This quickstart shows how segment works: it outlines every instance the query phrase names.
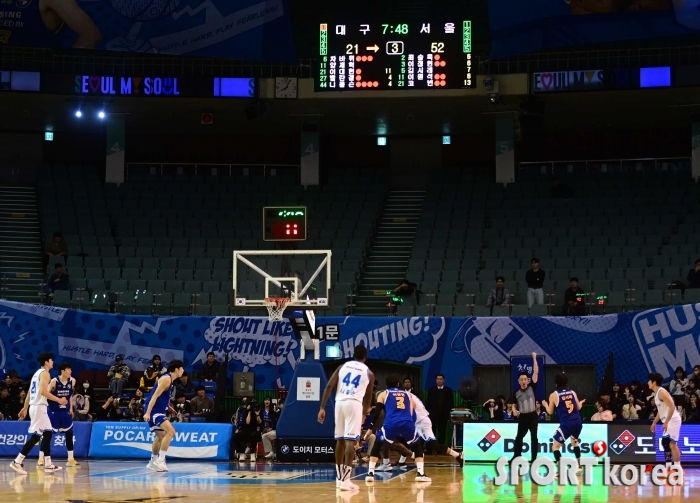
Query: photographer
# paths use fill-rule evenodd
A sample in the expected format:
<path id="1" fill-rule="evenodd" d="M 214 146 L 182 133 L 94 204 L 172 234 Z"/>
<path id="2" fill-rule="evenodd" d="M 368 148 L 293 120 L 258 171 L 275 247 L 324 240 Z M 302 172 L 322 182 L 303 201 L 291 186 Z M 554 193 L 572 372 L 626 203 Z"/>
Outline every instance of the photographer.
<path id="1" fill-rule="evenodd" d="M 237 430 L 234 436 L 234 442 L 236 450 L 239 454 L 239 461 L 245 461 L 246 454 L 250 453 L 250 461 L 254 462 L 256 459 L 255 449 L 257 444 L 261 439 L 259 428 L 262 423 L 259 411 L 260 409 L 259 405 L 254 397 L 249 400 L 244 396 L 242 403 L 237 412 Z"/>
<path id="2" fill-rule="evenodd" d="M 134 395 L 130 400 L 125 414 L 126 419 L 136 422 L 140 422 L 143 421 L 144 407 L 144 398 L 145 388 L 137 388 Z"/>
<path id="3" fill-rule="evenodd" d="M 98 408 L 98 420 L 103 421 L 120 421 L 124 419 L 124 415 L 120 407 L 120 399 L 110 396 L 107 400 L 103 406 Z"/>
<path id="4" fill-rule="evenodd" d="M 174 382 L 176 394 L 180 394 L 184 395 L 187 400 L 190 400 L 196 396 L 196 389 L 193 383 L 189 381 L 189 377 L 186 371 L 181 377 Z"/>
<path id="5" fill-rule="evenodd" d="M 215 422 L 214 411 L 214 400 L 206 395 L 205 387 L 201 385 L 196 387 L 196 395 L 190 402 L 192 415 L 205 418 L 207 422 Z"/>
<path id="6" fill-rule="evenodd" d="M 89 396 L 80 394 L 74 394 L 71 398 L 74 415 L 74 421 L 92 421 L 92 416 L 90 413 L 90 400 Z"/>
<path id="7" fill-rule="evenodd" d="M 175 400 L 171 402 L 171 406 L 175 413 L 175 417 L 170 422 L 189 422 L 189 418 L 191 410 L 191 405 L 189 401 L 187 401 L 185 395 L 177 392 Z"/>

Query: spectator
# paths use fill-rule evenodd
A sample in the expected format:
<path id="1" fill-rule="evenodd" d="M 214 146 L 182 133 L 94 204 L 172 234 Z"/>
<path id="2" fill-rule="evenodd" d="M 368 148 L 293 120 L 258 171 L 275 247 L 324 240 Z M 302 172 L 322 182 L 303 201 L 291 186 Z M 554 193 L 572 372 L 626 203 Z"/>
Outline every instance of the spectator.
<path id="1" fill-rule="evenodd" d="M 453 390 L 449 387 L 445 385 L 445 379 L 443 374 L 437 374 L 436 379 L 436 385 L 432 387 L 428 390 L 428 394 L 426 407 L 428 411 L 432 425 L 438 444 L 445 444 L 446 432 L 448 422 L 450 421 L 451 411 L 454 406 L 453 401 Z"/>
<path id="2" fill-rule="evenodd" d="M 493 309 L 495 305 L 501 308 L 508 308 L 510 296 L 508 290 L 505 286 L 505 278 L 501 276 L 496 278 L 496 287 L 491 289 L 487 298 L 486 307 L 490 307 L 490 314 L 493 315 Z M 505 316 L 509 315 L 506 311 Z"/>
<path id="3" fill-rule="evenodd" d="M 683 367 L 679 366 L 675 370 L 675 379 L 669 384 L 669 392 L 673 399 L 676 406 L 685 406 L 685 389 L 688 384 L 687 375 Z"/>
<path id="4" fill-rule="evenodd" d="M 506 401 L 504 396 L 499 395 L 494 399 L 489 399 L 483 404 L 483 408 L 488 409 L 489 413 L 489 420 L 499 421 L 503 420 L 506 406 Z"/>
<path id="5" fill-rule="evenodd" d="M 108 372 L 108 375 L 111 379 L 109 385 L 113 397 L 117 397 L 121 396 L 123 388 L 130 374 L 130 370 L 128 366 L 123 363 L 123 356 L 118 354 L 115 360 L 115 365 L 111 366 Z"/>
<path id="6" fill-rule="evenodd" d="M 621 412 L 618 414 L 618 418 L 621 413 L 623 407 L 627 401 L 627 397 L 622 390 L 619 382 L 614 382 L 613 387 L 612 386 L 613 391 L 610 402 L 611 410 L 613 411 L 618 410 Z"/>
<path id="7" fill-rule="evenodd" d="M 176 393 L 175 401 L 174 399 L 171 403 L 171 408 L 175 411 L 176 417 L 172 420 L 180 422 L 189 422 L 189 418 L 191 410 L 191 405 L 189 401 L 187 401 L 185 395 L 181 393 Z"/>
<path id="8" fill-rule="evenodd" d="M 690 380 L 687 385 L 685 389 L 685 401 L 688 402 L 691 396 L 694 395 L 698 395 L 698 391 L 696 387 L 696 381 L 692 380 Z"/>
<path id="9" fill-rule="evenodd" d="M 207 354 L 207 360 L 202 366 L 200 370 L 200 380 L 209 382 L 216 381 L 220 367 L 220 365 L 215 359 L 215 355 L 212 351 Z"/>
<path id="10" fill-rule="evenodd" d="M 259 406 L 255 399 L 249 400 L 245 396 L 242 403 L 237 413 L 237 430 L 234 436 L 234 443 L 239 456 L 239 461 L 244 462 L 247 454 L 250 453 L 250 461 L 254 462 L 256 458 L 255 447 L 261 438 L 258 429 L 262 421 L 259 412 Z"/>
<path id="11" fill-rule="evenodd" d="M 544 304 L 544 298 L 543 285 L 545 278 L 545 272 L 539 268 L 539 259 L 535 257 L 531 261 L 532 269 L 527 271 L 526 276 L 526 282 L 528 286 L 527 301 L 528 299 L 528 308 L 532 307 L 533 304 Z"/>
<path id="12" fill-rule="evenodd" d="M 630 387 L 625 389 L 625 395 L 632 394 L 635 398 L 635 403 L 643 408 L 647 405 L 643 392 L 641 388 L 641 384 L 637 379 L 631 382 Z"/>
<path id="13" fill-rule="evenodd" d="M 53 238 L 47 242 L 45 247 L 44 262 L 44 271 L 47 268 L 50 257 L 57 256 L 61 256 L 65 258 L 68 254 L 68 250 L 67 245 L 61 233 L 57 231 L 53 234 Z"/>
<path id="14" fill-rule="evenodd" d="M 76 393 L 80 392 L 85 396 L 89 403 L 88 409 L 93 417 L 96 417 L 95 411 L 96 403 L 94 395 L 94 390 L 88 378 L 85 378 L 81 386 L 75 391 Z"/>
<path id="15" fill-rule="evenodd" d="M 76 421 L 92 421 L 93 416 L 90 413 L 90 400 L 89 396 L 77 393 L 71 397 L 73 412 L 74 414 L 73 419 Z"/>
<path id="16" fill-rule="evenodd" d="M 159 375 L 160 375 L 164 374 L 167 370 L 167 368 L 162 364 L 161 357 L 158 355 L 154 355 L 152 359 L 151 365 L 148 367 L 157 373 Z"/>
<path id="17" fill-rule="evenodd" d="M 17 403 L 16 399 L 11 396 L 9 388 L 3 386 L 0 390 L 0 420 L 12 420 L 17 419 L 17 414 L 19 410 L 17 407 Z"/>
<path id="18" fill-rule="evenodd" d="M 155 385 L 158 379 L 159 375 L 158 371 L 151 366 L 149 366 L 143 374 L 139 381 L 139 387 L 140 387 L 146 390 L 146 392 L 150 392 Z"/>
<path id="19" fill-rule="evenodd" d="M 700 382 L 700 365 L 695 365 L 693 368 L 693 372 L 689 377 L 689 382 L 694 380 L 696 387 L 697 387 Z"/>
<path id="20" fill-rule="evenodd" d="M 214 407 L 215 405 L 214 400 L 206 395 L 206 391 L 204 386 L 200 385 L 196 387 L 196 395 L 190 402 L 192 415 L 205 418 L 207 422 L 215 422 L 214 411 Z"/>
<path id="21" fill-rule="evenodd" d="M 506 409 L 503 415 L 503 420 L 514 420 L 515 416 L 514 413 L 517 409 L 517 402 L 513 399 L 512 399 L 507 402 Z"/>
<path id="22" fill-rule="evenodd" d="M 689 284 L 687 288 L 700 288 L 700 259 L 695 261 L 694 268 L 689 271 L 687 277 Z"/>
<path id="23" fill-rule="evenodd" d="M 546 411 L 542 408 L 541 401 L 537 400 L 536 403 L 536 411 L 539 423 L 540 422 L 545 422 L 549 420 L 549 417 Z"/>
<path id="24" fill-rule="evenodd" d="M 591 421 L 613 421 L 614 419 L 612 412 L 610 411 L 608 402 L 601 397 L 596 404 L 597 412 L 591 417 Z"/>
<path id="25" fill-rule="evenodd" d="M 15 403 L 16 403 L 17 410 L 21 410 L 24 406 L 26 398 L 27 392 L 24 388 L 21 388 L 18 393 Z M 29 420 L 30 418 L 26 416 L 25 415 L 25 420 Z"/>
<path id="26" fill-rule="evenodd" d="M 193 383 L 189 381 L 189 377 L 187 372 L 184 372 L 180 379 L 175 381 L 175 388 L 176 394 L 183 394 L 188 401 L 195 397 L 197 393 L 196 389 Z"/>
<path id="27" fill-rule="evenodd" d="M 411 282 L 407 279 L 404 279 L 392 292 L 392 299 L 389 304 L 391 308 L 391 314 L 397 314 L 398 305 L 402 303 L 406 297 L 417 296 L 421 293 L 418 289 L 417 284 Z"/>
<path id="28" fill-rule="evenodd" d="M 124 415 L 120 407 L 120 402 L 119 398 L 115 398 L 114 396 L 110 396 L 102 406 L 98 410 L 97 419 L 103 421 L 120 421 L 124 419 Z"/>
<path id="29" fill-rule="evenodd" d="M 584 290 L 578 286 L 579 282 L 577 277 L 572 277 L 570 280 L 570 287 L 565 291 L 564 298 L 565 302 L 563 308 L 563 315 L 566 316 L 574 315 L 581 316 L 585 315 L 585 311 Z"/>
<path id="30" fill-rule="evenodd" d="M 621 410 L 614 410 L 611 404 L 610 394 L 606 391 L 601 391 L 599 394 L 599 401 L 607 403 L 608 409 L 611 413 L 614 421 L 621 413 Z"/>
<path id="31" fill-rule="evenodd" d="M 59 263 L 54 264 L 55 273 L 50 276 L 47 283 L 47 293 L 52 294 L 57 290 L 66 291 L 71 291 L 69 275 L 63 272 L 63 265 Z"/>
<path id="32" fill-rule="evenodd" d="M 412 382 L 410 378 L 406 377 L 403 381 L 403 387 L 404 391 L 406 391 L 410 393 L 414 393 L 413 390 Z M 375 383 L 376 385 L 376 380 Z"/>
<path id="33" fill-rule="evenodd" d="M 684 421 L 688 423 L 700 423 L 700 408 L 698 404 L 700 403 L 700 398 L 694 394 L 690 396 L 689 402 L 685 404 L 684 412 L 685 417 Z"/>
<path id="34" fill-rule="evenodd" d="M 21 383 L 17 384 L 16 380 L 12 376 L 10 373 L 6 374 L 2 384 L 3 386 L 8 388 L 10 394 L 13 398 L 17 397 L 20 391 L 21 387 Z"/>
<path id="35" fill-rule="evenodd" d="M 274 459 L 275 455 L 273 448 L 273 443 L 276 438 L 276 426 L 279 412 L 274 407 L 270 398 L 266 397 L 263 403 L 263 407 L 261 411 L 261 420 L 262 418 L 261 428 L 262 440 L 266 459 Z"/>
<path id="36" fill-rule="evenodd" d="M 639 420 L 639 414 L 642 410 L 641 406 L 638 405 L 634 396 L 631 393 L 628 397 L 628 403 L 625 404 L 622 409 L 622 417 L 627 420 Z"/>
<path id="37" fill-rule="evenodd" d="M 566 184 L 560 183 L 558 179 L 554 178 L 551 183 L 550 194 L 553 199 L 569 199 L 573 197 L 573 189 Z"/>
<path id="38" fill-rule="evenodd" d="M 130 399 L 125 415 L 127 419 L 135 422 L 139 422 L 143 421 L 144 407 L 145 398 L 144 400 L 145 388 L 137 388 L 135 392 L 133 397 Z"/>

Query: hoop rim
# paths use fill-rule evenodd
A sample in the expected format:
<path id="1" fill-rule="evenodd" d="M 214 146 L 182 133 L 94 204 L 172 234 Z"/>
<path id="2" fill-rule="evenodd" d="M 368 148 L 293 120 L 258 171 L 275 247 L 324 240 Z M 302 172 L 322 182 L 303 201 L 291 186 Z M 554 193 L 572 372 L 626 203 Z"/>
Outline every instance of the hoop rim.
<path id="1" fill-rule="evenodd" d="M 265 306 L 270 306 L 274 304 L 279 308 L 284 306 L 292 301 L 293 299 L 289 297 L 267 297 L 263 299 L 263 301 Z"/>

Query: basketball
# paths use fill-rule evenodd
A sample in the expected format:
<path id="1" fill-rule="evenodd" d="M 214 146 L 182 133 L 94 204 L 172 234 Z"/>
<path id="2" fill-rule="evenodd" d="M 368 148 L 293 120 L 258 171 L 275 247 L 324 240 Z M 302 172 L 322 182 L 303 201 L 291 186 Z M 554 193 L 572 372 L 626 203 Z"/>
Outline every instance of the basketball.
<path id="1" fill-rule="evenodd" d="M 172 14 L 175 10 L 182 2 L 182 0 L 109 0 L 112 7 L 121 15 L 133 21 L 150 21 Z"/>

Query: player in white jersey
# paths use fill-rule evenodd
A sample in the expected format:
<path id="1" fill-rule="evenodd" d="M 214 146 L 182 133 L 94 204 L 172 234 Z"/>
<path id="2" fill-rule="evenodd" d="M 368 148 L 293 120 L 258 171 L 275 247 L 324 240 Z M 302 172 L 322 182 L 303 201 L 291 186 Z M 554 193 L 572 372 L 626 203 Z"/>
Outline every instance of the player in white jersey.
<path id="1" fill-rule="evenodd" d="M 667 473 L 673 467 L 674 471 L 678 473 L 678 476 L 682 476 L 680 461 L 680 451 L 677 444 L 680 437 L 680 431 L 682 419 L 669 392 L 662 387 L 663 377 L 660 373 L 649 373 L 648 387 L 654 392 L 654 399 L 658 412 L 651 426 L 651 433 L 655 432 L 655 427 L 660 420 L 663 424 L 662 429 L 662 444 L 665 455 Z"/>
<path id="2" fill-rule="evenodd" d="M 355 452 L 354 448 L 356 441 L 360 439 L 361 429 L 365 415 L 369 413 L 374 383 L 374 375 L 365 364 L 367 357 L 367 349 L 361 345 L 357 345 L 354 351 L 354 360 L 346 363 L 333 373 L 324 391 L 318 416 L 318 422 L 322 424 L 325 420 L 326 413 L 325 408 L 333 389 L 337 388 L 335 399 L 335 430 L 336 448 L 335 452 L 337 477 L 336 487 L 342 490 L 353 490 L 359 487 L 350 481 L 350 475 Z"/>
<path id="3" fill-rule="evenodd" d="M 26 398 L 24 406 L 17 416 L 22 421 L 29 411 L 31 421 L 28 431 L 30 435 L 21 452 L 10 465 L 12 469 L 23 475 L 27 474 L 23 466 L 23 461 L 37 443 L 42 440 L 41 449 L 44 453 L 44 472 L 54 472 L 62 469 L 51 462 L 50 452 L 53 429 L 48 413 L 48 400 L 53 401 L 63 406 L 69 403 L 65 397 L 58 398 L 49 391 L 50 376 L 49 372 L 53 367 L 53 357 L 50 353 L 42 352 L 37 359 L 41 367 L 33 376 L 30 383 L 30 388 Z"/>

